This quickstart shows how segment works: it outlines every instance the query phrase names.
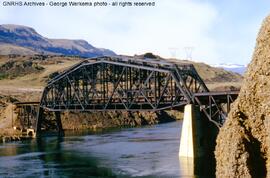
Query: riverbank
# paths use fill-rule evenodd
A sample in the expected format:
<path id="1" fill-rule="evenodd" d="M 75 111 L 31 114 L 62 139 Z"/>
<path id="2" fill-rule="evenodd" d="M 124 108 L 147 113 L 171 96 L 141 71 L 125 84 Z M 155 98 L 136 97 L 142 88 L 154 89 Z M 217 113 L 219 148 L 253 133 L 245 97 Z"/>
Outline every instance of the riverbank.
<path id="1" fill-rule="evenodd" d="M 136 127 L 146 125 L 152 125 L 180 120 L 183 118 L 183 113 L 179 111 L 172 110 L 170 111 L 148 112 L 130 112 L 120 111 L 98 112 L 85 112 L 81 113 L 69 112 L 63 112 L 61 118 L 64 131 L 65 130 L 78 130 L 89 129 L 94 131 L 100 129 L 112 128 L 127 127 Z"/>
<path id="2" fill-rule="evenodd" d="M 4 128 L 6 129 L 1 129 L 0 134 L 0 143 L 3 143 L 13 141 L 18 141 L 22 139 L 22 133 L 19 131 L 15 130 L 11 128 Z"/>
<path id="3" fill-rule="evenodd" d="M 154 125 L 156 124 L 170 122 L 182 119 L 183 117 L 183 113 L 179 111 L 173 110 L 167 110 L 169 111 L 149 112 L 129 112 L 121 111 L 99 112 L 65 112 L 61 113 L 61 118 L 64 131 L 65 130 L 86 130 L 95 131 L 110 128 L 135 127 L 146 125 Z M 24 139 L 28 139 L 29 137 L 24 135 L 26 134 L 22 132 L 23 125 L 22 127 L 22 120 L 18 116 L 19 111 L 16 107 L 15 103 L 26 97 L 28 95 L 27 91 L 28 91 L 37 98 L 39 94 L 38 92 L 34 93 L 30 90 L 25 90 L 18 95 L 5 95 L 0 93 L 0 142 L 18 141 Z M 45 117 L 54 118 L 53 113 L 46 113 Z"/>

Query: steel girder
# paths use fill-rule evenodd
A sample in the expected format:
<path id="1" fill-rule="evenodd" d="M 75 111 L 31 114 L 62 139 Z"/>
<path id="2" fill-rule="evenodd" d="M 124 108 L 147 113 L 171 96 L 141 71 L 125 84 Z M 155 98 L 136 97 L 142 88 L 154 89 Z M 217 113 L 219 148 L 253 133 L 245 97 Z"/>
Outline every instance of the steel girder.
<path id="1" fill-rule="evenodd" d="M 20 121 L 22 131 L 30 128 L 35 128 L 37 119 L 37 113 L 39 105 L 39 103 L 35 102 L 29 102 L 25 103 L 15 103 L 17 112 L 18 113 L 18 117 Z"/>
<path id="2" fill-rule="evenodd" d="M 219 128 L 223 125 L 231 109 L 231 104 L 235 101 L 238 96 L 239 91 L 229 91 L 225 92 L 220 92 L 200 93 L 194 94 L 195 102 L 196 105 L 200 106 L 201 113 L 205 113 L 204 114 L 209 121 L 212 122 Z"/>

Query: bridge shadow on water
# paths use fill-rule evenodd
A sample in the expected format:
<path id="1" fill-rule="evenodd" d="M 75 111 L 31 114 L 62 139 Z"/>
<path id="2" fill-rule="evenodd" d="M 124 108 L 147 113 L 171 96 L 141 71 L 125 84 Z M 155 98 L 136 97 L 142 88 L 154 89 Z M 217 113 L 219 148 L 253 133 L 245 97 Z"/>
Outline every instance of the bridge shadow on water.
<path id="1" fill-rule="evenodd" d="M 179 160 L 178 153 L 180 137 L 180 132 L 182 121 L 165 124 L 161 124 L 156 126 L 148 126 L 141 128 L 134 128 L 114 129 L 106 131 L 101 131 L 95 134 L 88 132 L 67 132 L 65 137 L 44 137 L 40 139 L 24 141 L 21 143 L 11 143 L 4 145 L 0 145 L 0 177 L 73 177 L 80 177 L 125 178 L 134 177 L 143 178 L 196 177 L 213 177 L 209 170 L 212 166 L 209 158 L 200 159 L 195 166 L 188 160 Z M 193 174 L 194 168 L 200 172 Z"/>
<path id="2" fill-rule="evenodd" d="M 44 161 L 45 165 L 48 164 L 53 163 L 54 167 L 59 171 L 53 173 L 50 171 L 46 169 L 44 169 L 43 175 L 51 177 L 51 176 L 68 177 L 83 177 L 88 176 L 93 177 L 97 177 L 112 178 L 117 177 L 115 176 L 110 168 L 100 167 L 96 166 L 98 165 L 98 159 L 90 155 L 84 156 L 86 155 L 80 155 L 73 152 L 68 152 L 62 151 L 61 144 L 62 143 L 64 138 L 58 137 L 58 139 L 52 144 L 50 144 L 46 141 L 41 139 L 37 139 L 37 148 L 39 152 L 50 152 L 50 154 L 40 155 L 39 158 Z"/>
<path id="3" fill-rule="evenodd" d="M 180 175 L 176 176 L 172 176 L 156 175 L 156 174 L 144 176 L 129 175 L 118 171 L 115 172 L 114 166 L 103 165 L 104 159 L 108 159 L 107 158 L 96 156 L 94 152 L 92 156 L 88 151 L 87 154 L 77 153 L 73 151 L 63 151 L 65 146 L 60 143 L 66 142 L 64 137 L 59 137 L 57 139 L 52 137 L 53 142 L 50 141 L 50 138 L 42 139 L 38 139 L 36 143 L 37 148 L 39 152 L 50 152 L 52 154 L 40 155 L 40 160 L 43 160 L 45 164 L 52 163 L 58 165 L 55 168 L 60 171 L 55 172 L 54 174 L 59 175 L 64 175 L 64 177 L 101 177 L 108 178 L 112 177 L 123 178 L 135 177 L 142 178 L 156 178 L 179 177 L 210 178 L 215 176 L 215 171 L 214 144 L 208 146 L 209 151 L 204 157 L 198 158 L 195 160 L 188 158 L 183 158 L 179 157 L 179 169 Z M 67 132 L 65 136 L 71 137 L 75 135 L 79 136 L 93 134 L 99 137 L 110 139 L 110 134 L 116 134 L 129 128 L 125 128 L 123 129 L 115 129 L 101 130 L 97 132 L 84 131 L 76 132 Z M 137 154 L 123 154 L 122 159 L 133 159 Z M 46 176 L 51 176 L 51 172 L 45 169 L 44 174 Z M 133 142 L 136 144 L 140 144 L 140 141 L 136 142 L 133 138 Z M 148 138 L 150 142 L 155 141 Z M 121 135 L 119 135 L 119 139 L 121 140 Z M 145 142 L 148 140 L 141 139 Z M 209 137 L 209 139 L 214 139 L 215 135 L 214 138 Z M 108 147 L 108 152 L 109 151 L 110 147 Z M 174 155 L 177 157 L 179 155 Z M 83 140 L 79 140 L 80 142 Z"/>
<path id="4" fill-rule="evenodd" d="M 61 144 L 64 138 L 58 137 L 60 138 L 51 137 L 53 138 L 40 139 L 29 141 L 25 141 L 20 145 L 9 145 L 8 148 L 11 151 L 5 152 L 0 151 L 1 158 L 8 157 L 6 158 L 14 157 L 14 161 L 12 158 L 6 161 L 4 165 L 0 164 L 0 177 L 25 177 L 29 178 L 44 177 L 83 177 L 93 177 L 115 178 L 116 176 L 112 171 L 112 169 L 98 166 L 99 164 L 99 160 L 93 156 L 89 154 L 87 156 L 78 154 L 78 153 L 70 151 L 64 151 Z"/>
<path id="5" fill-rule="evenodd" d="M 215 177 L 215 161 L 214 157 L 209 157 L 199 158 L 195 160 L 192 158 L 179 157 L 180 169 L 182 176 L 179 177 L 185 177 L 204 178 L 208 178 Z M 196 164 L 193 163 L 195 162 Z M 189 176 L 192 175 L 194 176 Z"/>

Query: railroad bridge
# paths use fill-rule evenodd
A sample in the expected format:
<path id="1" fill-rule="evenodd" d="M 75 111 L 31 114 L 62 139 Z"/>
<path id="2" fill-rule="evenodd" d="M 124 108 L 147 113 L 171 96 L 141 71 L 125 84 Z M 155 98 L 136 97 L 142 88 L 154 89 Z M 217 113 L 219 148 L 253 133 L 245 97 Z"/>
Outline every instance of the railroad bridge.
<path id="1" fill-rule="evenodd" d="M 29 109 L 30 105 L 26 103 L 19 103 L 17 104 L 21 111 L 23 118 L 27 120 L 31 119 L 26 127 L 34 127 L 37 133 L 52 127 L 49 127 L 54 120 L 55 127 L 58 131 L 62 131 L 60 112 L 65 111 L 87 112 L 119 110 L 128 111 L 157 111 L 169 109 L 183 109 L 185 105 L 190 104 L 196 105 L 209 121 L 218 127 L 221 127 L 230 109 L 230 104 L 238 97 L 238 92 L 226 91 L 228 92 L 210 92 L 204 82 L 198 74 L 193 65 L 189 64 L 181 64 L 158 59 L 146 58 L 143 59 L 120 56 L 115 57 L 99 57 L 84 60 L 61 73 L 49 81 L 43 92 L 40 102 L 32 104 L 32 109 Z M 55 118 L 48 118 L 44 117 L 44 113 L 55 113 Z M 38 109 L 33 113 L 33 107 Z"/>

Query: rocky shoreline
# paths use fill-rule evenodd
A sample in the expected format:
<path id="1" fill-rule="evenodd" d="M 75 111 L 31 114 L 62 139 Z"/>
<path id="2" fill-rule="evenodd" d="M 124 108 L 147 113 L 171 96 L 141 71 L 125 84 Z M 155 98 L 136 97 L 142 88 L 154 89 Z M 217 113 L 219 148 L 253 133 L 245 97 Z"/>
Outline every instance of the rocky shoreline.
<path id="1" fill-rule="evenodd" d="M 122 111 L 98 112 L 78 112 L 80 113 L 72 112 L 65 112 L 61 113 L 61 118 L 63 129 L 67 131 L 70 130 L 89 130 L 94 132 L 99 130 L 111 128 L 132 127 L 137 127 L 145 125 L 152 125 L 179 120 L 183 118 L 183 114 L 181 111 L 169 110 L 168 111 L 150 112 L 126 112 Z M 12 141 L 18 141 L 33 138 L 32 134 L 27 135 L 27 131 L 22 132 L 22 122 L 18 116 L 18 112 L 19 112 L 14 104 L 17 100 L 16 99 L 4 96 L 0 96 L 0 143 L 4 143 Z M 53 113 L 47 113 L 46 117 L 54 117 Z"/>
<path id="2" fill-rule="evenodd" d="M 21 131 L 17 130 L 15 130 L 12 128 L 5 128 L 0 131 L 0 143 L 4 143 L 14 141 L 19 141 L 32 138 L 33 137 L 24 136 Z"/>
<path id="3" fill-rule="evenodd" d="M 12 135 L 14 136 L 0 136 L 0 143 L 3 143 L 15 141 L 20 141 L 24 139 L 25 138 L 20 136 L 16 136 Z"/>
<path id="4" fill-rule="evenodd" d="M 68 112 L 62 114 L 63 118 L 62 119 L 63 129 L 66 131 L 79 130 L 83 131 L 84 130 L 89 130 L 94 132 L 99 131 L 103 129 L 115 128 L 130 127 L 137 127 L 145 125 L 153 125 L 161 123 L 170 122 L 178 120 L 183 118 L 180 117 L 176 119 L 176 116 L 180 116 L 183 114 L 170 111 L 171 116 L 167 112 L 156 113 L 148 112 L 138 113 L 140 112 L 132 113 L 124 112 L 94 113 L 66 113 Z M 28 135 L 20 130 L 15 130 L 12 128 L 5 128 L 0 131 L 0 143 L 5 143 L 15 141 L 19 141 L 31 139 L 35 138 L 35 136 Z"/>
<path id="5" fill-rule="evenodd" d="M 114 128 L 127 127 L 136 127 L 146 125 L 152 125 L 161 123 L 170 122 L 182 119 L 184 113 L 177 111 L 171 111 L 149 112 L 122 112 L 113 111 L 109 112 L 104 112 L 82 113 L 66 112 L 62 114 L 62 124 L 64 130 L 80 130 L 89 129 L 94 131 L 98 129 Z"/>

